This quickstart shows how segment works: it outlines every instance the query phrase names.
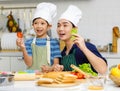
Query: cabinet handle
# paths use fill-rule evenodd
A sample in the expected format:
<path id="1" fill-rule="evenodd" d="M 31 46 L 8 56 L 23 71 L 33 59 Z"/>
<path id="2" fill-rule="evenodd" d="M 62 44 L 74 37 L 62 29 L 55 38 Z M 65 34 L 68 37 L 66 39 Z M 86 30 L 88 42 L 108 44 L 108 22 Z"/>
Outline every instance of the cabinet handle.
<path id="1" fill-rule="evenodd" d="M 23 57 L 18 57 L 16 58 L 20 61 L 23 61 Z"/>

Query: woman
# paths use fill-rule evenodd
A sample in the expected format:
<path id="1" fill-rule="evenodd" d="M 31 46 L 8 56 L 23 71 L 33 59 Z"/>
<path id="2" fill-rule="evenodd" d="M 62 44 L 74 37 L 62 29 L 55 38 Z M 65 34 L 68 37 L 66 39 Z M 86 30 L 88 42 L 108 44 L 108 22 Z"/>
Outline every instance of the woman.
<path id="1" fill-rule="evenodd" d="M 82 14 L 81 10 L 77 7 L 73 5 L 70 5 L 66 11 L 62 14 L 58 21 L 57 28 L 57 32 L 59 36 L 60 40 L 64 41 L 65 42 L 65 46 L 61 54 L 62 54 L 61 65 L 65 66 L 64 67 L 64 70 L 69 71 L 70 71 L 73 69 L 69 66 L 72 64 L 73 64 L 77 66 L 80 64 L 86 63 L 90 63 L 92 67 L 93 71 L 97 72 L 98 73 L 102 74 L 106 73 L 107 69 L 107 63 L 105 59 L 106 58 L 103 58 L 94 45 L 88 42 L 85 42 L 83 37 L 79 35 L 74 33 L 73 35 L 71 32 L 76 29 L 78 32 L 78 25 L 77 25 L 82 16 Z M 59 69 L 57 68 L 59 67 L 54 67 L 56 68 L 55 70 Z M 62 66 L 58 66 L 60 67 Z M 73 37 L 75 38 L 72 38 Z"/>
<path id="2" fill-rule="evenodd" d="M 57 64 L 59 64 L 59 59 L 61 56 L 59 48 L 59 44 L 57 40 L 55 39 L 49 38 L 47 34 L 47 33 L 50 29 L 52 25 L 52 19 L 55 17 L 56 13 L 56 5 L 55 5 L 51 3 L 44 3 L 46 2 L 38 4 L 34 15 L 32 23 L 34 30 L 36 34 L 35 38 L 33 38 L 26 40 L 25 44 L 24 45 L 23 39 L 19 38 L 17 40 L 17 44 L 21 49 L 23 53 L 24 59 L 25 62 L 28 67 L 29 70 L 39 70 L 44 72 L 48 72 L 53 70 L 53 66 Z"/>

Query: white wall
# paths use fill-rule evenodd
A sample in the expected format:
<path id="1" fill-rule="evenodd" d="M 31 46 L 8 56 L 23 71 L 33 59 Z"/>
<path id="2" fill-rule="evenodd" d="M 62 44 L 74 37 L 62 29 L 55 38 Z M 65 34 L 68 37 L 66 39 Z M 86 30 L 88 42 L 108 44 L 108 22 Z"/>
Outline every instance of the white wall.
<path id="1" fill-rule="evenodd" d="M 71 4 L 77 5 L 82 11 L 83 13 L 83 17 L 79 24 L 79 34 L 80 34 L 85 38 L 89 38 L 93 44 L 94 43 L 97 47 L 98 45 L 102 45 L 102 46 L 112 42 L 112 28 L 115 26 L 119 26 L 120 22 L 120 0 L 56 0 L 51 2 L 55 3 L 58 7 L 58 13 L 56 18 L 54 19 L 53 24 L 54 24 L 52 30 L 52 36 L 57 37 L 56 30 L 55 32 L 56 27 L 56 23 L 58 18 L 62 12 L 66 10 L 67 6 Z M 30 6 L 34 6 L 38 3 L 33 3 L 35 4 L 29 4 Z"/>
<path id="2" fill-rule="evenodd" d="M 83 17 L 79 25 L 80 31 L 79 29 L 79 34 L 81 34 L 84 38 L 88 38 L 92 40 L 90 41 L 94 43 L 97 45 L 105 45 L 111 42 L 112 42 L 112 30 L 113 26 L 119 26 L 120 24 L 120 0 L 86 0 L 88 1 L 82 0 L 84 1 L 78 1 L 76 2 L 72 1 L 68 2 L 64 2 L 64 4 L 61 2 L 57 3 L 58 7 L 58 10 L 61 10 L 59 11 L 58 12 L 58 17 L 60 13 L 70 4 L 74 4 L 78 6 L 82 11 L 83 13 Z"/>

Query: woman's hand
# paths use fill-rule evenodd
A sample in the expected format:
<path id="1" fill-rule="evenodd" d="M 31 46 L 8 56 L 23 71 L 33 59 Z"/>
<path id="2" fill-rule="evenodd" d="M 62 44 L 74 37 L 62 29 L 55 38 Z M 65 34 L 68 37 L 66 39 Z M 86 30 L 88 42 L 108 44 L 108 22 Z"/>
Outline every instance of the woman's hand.
<path id="1" fill-rule="evenodd" d="M 85 41 L 83 37 L 77 34 L 76 34 L 71 35 L 75 37 L 76 38 L 72 41 L 76 44 L 77 44 L 77 45 L 81 50 L 85 48 L 86 48 Z"/>
<path id="2" fill-rule="evenodd" d="M 23 38 L 17 38 L 16 42 L 17 46 L 18 46 L 22 49 L 26 48 L 25 47 L 24 41 Z"/>

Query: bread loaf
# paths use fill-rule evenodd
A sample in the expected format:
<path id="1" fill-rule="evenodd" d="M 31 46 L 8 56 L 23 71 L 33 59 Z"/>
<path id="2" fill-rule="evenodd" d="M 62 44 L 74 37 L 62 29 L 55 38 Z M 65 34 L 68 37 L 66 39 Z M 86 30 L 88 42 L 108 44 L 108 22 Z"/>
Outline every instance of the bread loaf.
<path id="1" fill-rule="evenodd" d="M 49 78 L 40 78 L 36 83 L 38 84 L 36 85 L 47 84 L 51 84 L 55 81 L 53 79 Z"/>
<path id="2" fill-rule="evenodd" d="M 62 74 L 58 76 L 55 80 L 55 82 L 60 83 L 74 83 L 76 81 L 77 77 L 77 76 L 74 75 L 69 73 L 70 74 Z"/>
<path id="3" fill-rule="evenodd" d="M 48 72 L 50 73 L 45 73 L 43 76 L 43 78 L 49 78 L 56 79 L 59 75 L 63 74 L 67 74 L 71 72 Z"/>

